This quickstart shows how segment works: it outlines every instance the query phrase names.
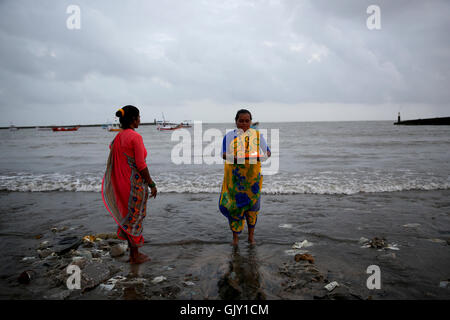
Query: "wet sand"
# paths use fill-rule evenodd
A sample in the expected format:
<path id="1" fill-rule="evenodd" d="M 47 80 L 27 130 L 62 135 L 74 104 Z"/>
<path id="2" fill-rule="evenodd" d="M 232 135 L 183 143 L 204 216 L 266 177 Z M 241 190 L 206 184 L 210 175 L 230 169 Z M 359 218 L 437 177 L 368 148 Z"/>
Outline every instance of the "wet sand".
<path id="1" fill-rule="evenodd" d="M 159 194 L 156 200 L 150 200 L 148 214 L 144 224 L 145 245 L 141 250 L 153 259 L 143 265 L 133 266 L 126 262 L 128 252 L 118 257 L 111 257 L 111 248 L 125 242 L 104 235 L 92 243 L 82 242 L 81 238 L 87 235 L 114 234 L 117 226 L 104 208 L 100 193 L 86 192 L 0 193 L 0 244 L 2 254 L 0 258 L 0 299 L 216 299 L 450 299 L 450 288 L 446 283 L 450 278 L 450 190 L 416 191 L 344 195 L 262 195 L 262 206 L 255 232 L 256 247 L 248 245 L 246 228 L 241 236 L 238 248 L 233 248 L 228 224 L 217 208 L 218 194 Z M 81 290 L 68 290 L 66 267 L 75 260 L 87 278 L 83 278 Z M 369 276 L 366 269 L 371 265 L 379 266 L 381 273 L 381 289 L 368 290 L 366 283 Z M 362 239 L 384 238 L 391 248 L 365 248 Z M 58 254 L 50 254 L 60 249 L 62 240 L 78 241 L 74 250 Z M 19 283 L 18 278 L 24 270 L 32 270 L 32 278 L 29 284 Z M 292 244 L 306 240 L 313 245 L 294 251 Z M 295 260 L 295 254 L 309 253 L 315 261 Z M 323 287 L 334 280 L 340 285 L 330 293 Z"/>

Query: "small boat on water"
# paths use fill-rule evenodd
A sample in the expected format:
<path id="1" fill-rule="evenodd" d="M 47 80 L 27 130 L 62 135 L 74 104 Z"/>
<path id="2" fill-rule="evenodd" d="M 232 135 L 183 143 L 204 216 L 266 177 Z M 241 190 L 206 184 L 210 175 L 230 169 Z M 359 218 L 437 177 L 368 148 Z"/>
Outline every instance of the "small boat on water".
<path id="1" fill-rule="evenodd" d="M 118 124 L 110 124 L 112 125 L 108 125 L 106 129 L 111 132 L 117 132 L 122 130 Z"/>
<path id="2" fill-rule="evenodd" d="M 174 125 L 176 124 L 170 124 L 166 121 L 163 113 L 162 112 L 163 121 L 157 121 L 158 127 L 157 125 L 157 130 L 160 131 L 169 131 L 178 129 L 182 128 L 182 124 Z"/>
<path id="3" fill-rule="evenodd" d="M 157 130 L 162 131 L 167 131 L 174 130 L 182 128 L 182 124 L 176 125 L 162 124 L 164 125 L 159 125 L 157 126 Z"/>
<path id="4" fill-rule="evenodd" d="M 53 126 L 52 131 L 56 132 L 63 131 L 77 131 L 80 127 L 81 126 L 77 126 L 75 127 L 54 127 Z"/>
<path id="5" fill-rule="evenodd" d="M 184 128 L 191 128 L 192 126 L 192 121 L 189 120 L 185 120 L 181 122 L 181 127 Z"/>

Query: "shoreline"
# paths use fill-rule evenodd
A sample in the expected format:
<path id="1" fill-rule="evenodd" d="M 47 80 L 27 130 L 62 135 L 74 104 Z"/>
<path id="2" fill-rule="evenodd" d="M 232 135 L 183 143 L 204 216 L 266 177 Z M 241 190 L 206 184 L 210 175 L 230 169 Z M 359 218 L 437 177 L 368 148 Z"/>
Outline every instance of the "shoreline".
<path id="1" fill-rule="evenodd" d="M 241 235 L 238 250 L 233 249 L 227 222 L 217 209 L 218 194 L 158 194 L 156 200 L 150 200 L 144 227 L 145 244 L 142 251 L 151 257 L 152 261 L 136 267 L 130 266 L 126 261 L 127 252 L 118 257 L 111 257 L 111 248 L 123 242 L 113 238 L 100 240 L 92 245 L 81 242 L 74 251 L 55 256 L 50 252 L 55 252 L 63 239 L 73 237 L 81 240 L 85 235 L 114 234 L 117 227 L 103 206 L 100 193 L 88 192 L 0 192 L 0 199 L 4 205 L 0 211 L 2 258 L 0 273 L 1 299 L 192 299 L 196 300 L 265 299 L 273 300 L 330 299 L 450 299 L 450 289 L 441 287 L 450 277 L 450 256 L 447 250 L 450 242 L 449 190 L 403 191 L 392 193 L 341 195 L 262 195 L 262 206 L 255 233 L 256 247 L 249 246 L 246 241 L 246 227 Z M 65 267 L 72 261 L 82 261 L 84 256 L 86 265 L 79 262 L 91 277 L 93 287 L 82 293 L 65 289 Z M 369 290 L 366 286 L 368 265 L 380 265 L 382 285 L 380 290 Z M 387 243 L 396 245 L 399 250 L 364 248 L 360 242 L 361 238 L 385 238 Z M 16 279 L 24 270 L 34 270 L 35 274 L 29 285 L 20 284 Z M 312 244 L 311 248 L 293 249 L 292 245 L 305 240 Z M 323 286 L 335 280 L 341 285 L 329 293 Z M 295 260 L 295 254 L 310 254 L 314 262 L 306 260 Z M 161 276 L 167 278 L 157 283 L 151 282 Z"/>

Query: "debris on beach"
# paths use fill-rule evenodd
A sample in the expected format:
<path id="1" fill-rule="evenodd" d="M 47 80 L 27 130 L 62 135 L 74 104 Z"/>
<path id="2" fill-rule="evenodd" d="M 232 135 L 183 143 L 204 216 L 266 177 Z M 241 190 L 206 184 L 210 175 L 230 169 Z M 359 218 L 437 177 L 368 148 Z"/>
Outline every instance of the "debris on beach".
<path id="1" fill-rule="evenodd" d="M 448 280 L 444 280 L 446 281 L 441 281 L 439 285 L 441 289 L 442 288 L 449 288 L 450 281 Z"/>
<path id="2" fill-rule="evenodd" d="M 298 254 L 303 254 L 308 253 L 308 250 L 291 249 L 287 250 L 285 250 L 284 253 L 289 256 L 294 256 Z"/>
<path id="3" fill-rule="evenodd" d="M 419 226 L 421 225 L 418 223 L 411 223 L 403 225 L 403 227 L 410 228 L 420 227 Z"/>
<path id="4" fill-rule="evenodd" d="M 163 276 L 157 276 L 159 277 L 155 277 L 151 282 L 154 284 L 160 283 L 161 282 L 165 280 L 167 280 L 167 278 Z"/>
<path id="5" fill-rule="evenodd" d="M 305 239 L 304 241 L 300 242 L 295 242 L 292 246 L 293 249 L 298 249 L 305 248 L 309 247 L 313 245 L 314 244 L 310 242 Z"/>
<path id="6" fill-rule="evenodd" d="M 87 235 L 82 238 L 82 239 L 84 243 L 88 242 L 93 243 L 96 239 L 96 237 L 92 235 Z"/>
<path id="7" fill-rule="evenodd" d="M 113 257 L 118 257 L 124 255 L 127 250 L 128 246 L 127 244 L 119 243 L 121 244 L 117 244 L 111 247 L 110 254 Z"/>
<path id="8" fill-rule="evenodd" d="M 339 286 L 338 282 L 334 281 L 330 283 L 323 287 L 326 289 L 330 292 L 334 290 L 335 288 Z"/>
<path id="9" fill-rule="evenodd" d="M 30 257 L 25 257 L 21 260 L 23 261 L 27 261 L 36 259 L 36 257 L 32 256 Z"/>
<path id="10" fill-rule="evenodd" d="M 18 279 L 19 283 L 24 284 L 29 284 L 32 278 L 34 278 L 35 274 L 36 273 L 32 270 L 26 270 L 19 275 Z"/>
<path id="11" fill-rule="evenodd" d="M 362 300 L 363 298 L 359 295 L 353 292 L 350 288 L 343 284 L 337 284 L 337 282 L 330 282 L 325 275 L 321 273 L 317 267 L 313 263 L 309 263 L 305 259 L 304 261 L 300 260 L 299 262 L 285 262 L 281 268 L 280 266 L 279 273 L 282 278 L 282 291 L 277 295 L 283 299 L 300 299 L 339 300 Z M 329 288 L 326 290 L 323 288 Z"/>
<path id="12" fill-rule="evenodd" d="M 281 224 L 277 227 L 281 228 L 285 228 L 289 229 L 292 228 L 292 224 Z"/>
<path id="13" fill-rule="evenodd" d="M 56 254 L 60 256 L 63 255 L 73 249 L 77 249 L 82 243 L 82 239 L 76 236 L 68 236 L 58 241 L 58 242 L 54 247 L 53 245 L 53 250 Z"/>
<path id="14" fill-rule="evenodd" d="M 435 243 L 448 243 L 448 241 L 436 238 L 432 238 L 434 239 L 426 239 L 428 240 Z"/>
<path id="15" fill-rule="evenodd" d="M 55 227 L 53 227 L 52 226 L 51 231 L 55 233 L 65 231 L 69 228 L 66 226 L 64 226 L 59 228 Z"/>
<path id="16" fill-rule="evenodd" d="M 385 249 L 396 250 L 400 250 L 397 246 L 397 244 L 388 244 L 385 238 L 381 238 L 375 237 L 374 238 L 370 240 L 366 238 L 362 237 L 361 237 L 358 244 L 362 245 L 361 248 L 373 248 L 381 250 Z"/>
<path id="17" fill-rule="evenodd" d="M 307 253 L 303 254 L 299 254 L 295 255 L 294 259 L 295 259 L 296 262 L 300 262 L 298 261 L 303 260 L 310 262 L 308 263 L 314 263 L 314 259 L 313 256 Z"/>

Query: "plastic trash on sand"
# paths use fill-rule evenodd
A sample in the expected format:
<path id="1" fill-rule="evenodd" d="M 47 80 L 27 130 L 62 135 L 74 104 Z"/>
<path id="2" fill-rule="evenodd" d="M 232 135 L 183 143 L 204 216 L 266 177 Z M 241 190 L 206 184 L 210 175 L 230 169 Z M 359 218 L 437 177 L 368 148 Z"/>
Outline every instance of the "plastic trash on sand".
<path id="1" fill-rule="evenodd" d="M 121 276 L 117 276 L 112 278 L 108 280 L 107 281 L 107 282 L 103 284 L 100 284 L 100 288 L 104 289 L 108 291 L 111 291 L 115 286 L 117 282 L 121 281 L 126 280 L 126 277 Z"/>
<path id="2" fill-rule="evenodd" d="M 292 228 L 292 224 L 281 224 L 277 227 L 281 228 L 285 228 L 289 229 Z"/>
<path id="3" fill-rule="evenodd" d="M 159 277 L 155 277 L 151 282 L 154 284 L 160 283 L 161 282 L 165 280 L 167 280 L 167 278 L 163 276 L 157 276 Z"/>
<path id="4" fill-rule="evenodd" d="M 304 241 L 300 242 L 295 242 L 292 246 L 293 249 L 297 249 L 306 248 L 312 246 L 313 244 L 305 239 Z"/>
<path id="5" fill-rule="evenodd" d="M 328 284 L 323 288 L 327 289 L 330 292 L 336 288 L 338 286 L 339 286 L 338 282 L 334 281 Z"/>
<path id="6" fill-rule="evenodd" d="M 305 254 L 309 252 L 307 250 L 291 249 L 289 250 L 285 250 L 284 253 L 289 256 L 294 256 L 298 254 Z"/>
<path id="7" fill-rule="evenodd" d="M 92 235 L 87 235 L 85 236 L 81 239 L 85 242 L 94 242 L 96 239 L 96 237 Z"/>
<path id="8" fill-rule="evenodd" d="M 408 224 L 403 225 L 403 227 L 411 228 L 418 227 L 421 225 L 418 223 L 410 223 Z"/>

